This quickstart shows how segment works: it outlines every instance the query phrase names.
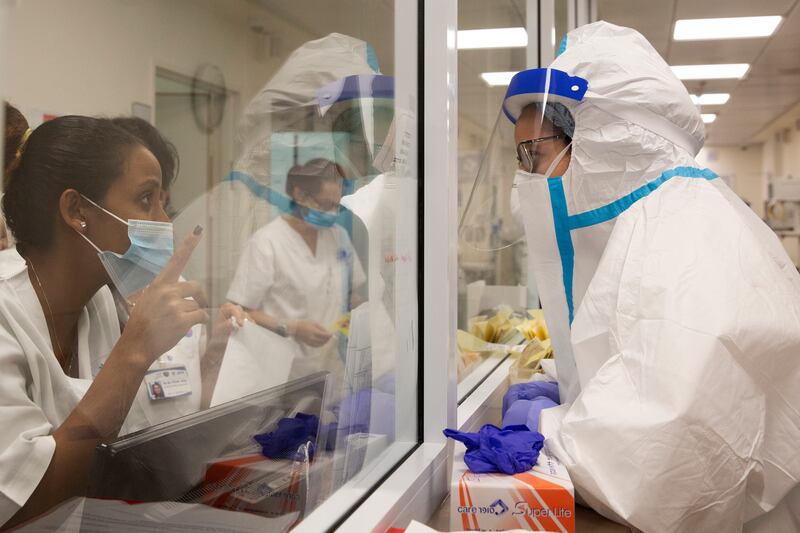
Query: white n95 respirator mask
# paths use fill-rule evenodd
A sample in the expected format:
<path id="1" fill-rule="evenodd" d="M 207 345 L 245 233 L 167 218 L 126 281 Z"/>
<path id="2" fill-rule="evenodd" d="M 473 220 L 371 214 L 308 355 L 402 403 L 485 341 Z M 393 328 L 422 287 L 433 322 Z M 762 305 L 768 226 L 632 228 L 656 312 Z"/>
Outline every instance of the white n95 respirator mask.
<path id="1" fill-rule="evenodd" d="M 550 177 L 553 171 L 569 151 L 571 142 L 560 152 L 549 166 L 545 174 L 531 173 L 521 169 L 518 169 L 514 177 L 510 195 L 509 204 L 512 216 L 516 223 L 523 227 L 524 225 L 519 194 L 519 188 L 520 184 L 530 180 L 545 180 Z"/>

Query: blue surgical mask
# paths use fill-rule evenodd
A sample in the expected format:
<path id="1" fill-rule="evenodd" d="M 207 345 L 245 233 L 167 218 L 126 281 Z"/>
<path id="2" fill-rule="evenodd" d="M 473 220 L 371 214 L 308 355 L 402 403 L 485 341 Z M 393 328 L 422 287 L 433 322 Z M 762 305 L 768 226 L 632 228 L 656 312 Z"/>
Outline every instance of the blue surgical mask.
<path id="1" fill-rule="evenodd" d="M 120 222 L 127 225 L 130 245 L 127 251 L 123 254 L 102 250 L 83 234 L 79 233 L 98 253 L 100 260 L 120 294 L 126 298 L 149 285 L 165 266 L 173 254 L 173 223 L 132 219 L 125 221 L 86 197 L 82 195 L 88 202 Z"/>
<path id="2" fill-rule="evenodd" d="M 292 201 L 292 213 L 296 216 L 302 219 L 309 224 L 318 228 L 329 228 L 333 226 L 339 217 L 340 208 L 335 209 L 334 211 L 326 212 L 317 210 L 300 204 L 295 201 Z"/>

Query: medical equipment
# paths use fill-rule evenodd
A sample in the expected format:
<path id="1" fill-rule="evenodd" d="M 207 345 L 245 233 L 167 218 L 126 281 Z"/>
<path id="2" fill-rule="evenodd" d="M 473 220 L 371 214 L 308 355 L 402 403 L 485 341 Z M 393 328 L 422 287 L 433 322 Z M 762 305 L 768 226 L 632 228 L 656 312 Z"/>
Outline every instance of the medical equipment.
<path id="1" fill-rule="evenodd" d="M 539 432 L 530 431 L 525 425 L 511 426 L 501 429 L 491 424 L 484 424 L 477 433 L 463 432 L 450 429 L 443 430 L 445 436 L 463 443 L 467 449 L 464 459 L 472 472 L 481 473 L 502 472 L 508 474 L 515 474 L 527 471 L 536 463 L 540 451 L 544 443 L 544 438 Z"/>
<path id="2" fill-rule="evenodd" d="M 259 451 L 251 437 L 271 431 L 279 420 L 287 416 L 298 402 L 306 402 L 309 395 L 319 399 L 316 411 L 307 413 L 320 417 L 328 374 L 321 372 L 172 421 L 151 427 L 97 447 L 94 467 L 90 479 L 88 496 L 141 501 L 179 501 L 187 503 L 197 502 L 208 495 L 207 491 L 194 490 L 203 479 L 207 464 L 221 457 Z"/>
<path id="3" fill-rule="evenodd" d="M 450 530 L 487 531 L 500 531 L 522 529 L 529 531 L 548 531 L 566 533 L 575 533 L 575 491 L 566 467 L 545 449 L 540 452 L 537 463 L 528 471 L 514 475 L 491 473 L 476 474 L 467 468 L 462 452 L 457 452 L 454 461 L 450 492 Z"/>
<path id="4" fill-rule="evenodd" d="M 789 254 L 793 259 L 796 266 L 800 269 L 800 178 L 788 176 L 784 177 L 774 177 L 769 180 L 768 187 L 768 197 L 765 212 L 765 219 L 768 224 L 782 240 Z"/>

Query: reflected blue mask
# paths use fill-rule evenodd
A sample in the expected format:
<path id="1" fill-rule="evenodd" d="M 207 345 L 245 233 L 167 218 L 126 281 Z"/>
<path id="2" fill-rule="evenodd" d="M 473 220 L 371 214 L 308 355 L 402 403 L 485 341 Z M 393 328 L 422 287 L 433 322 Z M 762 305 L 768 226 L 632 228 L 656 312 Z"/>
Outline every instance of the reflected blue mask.
<path id="1" fill-rule="evenodd" d="M 128 227 L 129 248 L 123 255 L 112 251 L 102 250 L 83 234 L 79 233 L 98 253 L 100 260 L 115 286 L 122 296 L 126 298 L 149 285 L 165 266 L 173 254 L 174 246 L 173 227 L 172 223 L 132 219 L 125 221 L 86 197 L 82 195 L 88 202 Z"/>
<path id="2" fill-rule="evenodd" d="M 318 228 L 329 228 L 333 226 L 337 220 L 342 209 L 339 207 L 333 211 L 327 212 L 317 210 L 300 204 L 293 200 L 291 202 L 292 208 L 291 212 L 296 216 L 303 219 L 306 222 Z"/>

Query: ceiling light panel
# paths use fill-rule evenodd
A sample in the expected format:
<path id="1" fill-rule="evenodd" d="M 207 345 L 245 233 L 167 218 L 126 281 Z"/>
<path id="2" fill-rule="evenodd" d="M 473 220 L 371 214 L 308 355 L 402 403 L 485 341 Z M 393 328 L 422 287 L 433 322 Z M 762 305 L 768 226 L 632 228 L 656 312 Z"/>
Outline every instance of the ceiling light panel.
<path id="1" fill-rule="evenodd" d="M 680 80 L 719 79 L 740 79 L 746 74 L 749 69 L 749 64 L 722 64 L 700 65 L 692 65 L 670 66 L 674 73 Z"/>
<path id="2" fill-rule="evenodd" d="M 730 97 L 730 93 L 705 93 L 698 96 L 694 94 L 690 95 L 694 104 L 697 105 L 724 105 L 728 101 Z"/>
<path id="3" fill-rule="evenodd" d="M 518 47 L 526 47 L 528 43 L 528 36 L 526 30 L 521 27 L 512 27 L 510 28 L 476 29 L 477 30 L 461 30 L 457 32 L 457 47 L 462 50 L 468 49 L 520 48 Z"/>
<path id="4" fill-rule="evenodd" d="M 714 18 L 700 19 L 685 19 L 676 21 L 673 36 L 675 41 L 713 40 L 767 37 L 773 34 L 782 20 L 782 16 L 759 16 L 753 17 Z"/>
<path id="5" fill-rule="evenodd" d="M 481 78 L 490 86 L 508 86 L 512 78 L 517 72 L 515 71 L 509 71 L 507 72 L 487 72 L 481 74 Z"/>

